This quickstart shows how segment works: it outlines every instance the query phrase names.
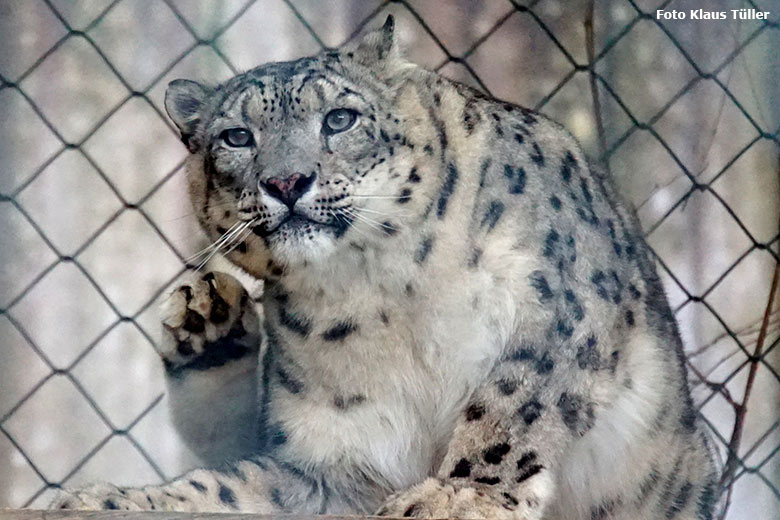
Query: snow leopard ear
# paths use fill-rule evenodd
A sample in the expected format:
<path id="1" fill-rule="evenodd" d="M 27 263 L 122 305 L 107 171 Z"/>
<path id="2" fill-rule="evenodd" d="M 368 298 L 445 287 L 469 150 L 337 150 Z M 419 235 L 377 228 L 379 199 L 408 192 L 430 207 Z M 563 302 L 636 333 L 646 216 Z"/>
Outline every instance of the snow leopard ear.
<path id="1" fill-rule="evenodd" d="M 386 68 L 390 65 L 402 62 L 394 33 L 394 28 L 395 24 L 393 15 L 389 15 L 382 27 L 371 31 L 365 34 L 359 42 L 348 45 L 344 50 L 347 55 L 363 65 L 373 67 Z"/>
<path id="2" fill-rule="evenodd" d="M 195 151 L 191 139 L 200 121 L 202 109 L 209 96 L 213 93 L 212 89 L 193 81 L 179 79 L 170 82 L 166 91 L 164 104 L 168 115 L 180 130 L 182 139 L 191 151 Z"/>

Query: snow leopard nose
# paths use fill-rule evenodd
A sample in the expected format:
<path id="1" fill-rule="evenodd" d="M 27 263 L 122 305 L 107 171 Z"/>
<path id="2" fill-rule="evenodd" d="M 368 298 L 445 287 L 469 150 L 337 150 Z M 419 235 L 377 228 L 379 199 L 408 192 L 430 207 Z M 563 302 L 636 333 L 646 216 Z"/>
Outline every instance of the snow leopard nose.
<path id="1" fill-rule="evenodd" d="M 261 182 L 268 194 L 279 200 L 292 209 L 296 202 L 309 188 L 313 183 L 315 179 L 315 173 L 307 177 L 300 173 L 295 173 L 286 177 L 273 177 Z"/>

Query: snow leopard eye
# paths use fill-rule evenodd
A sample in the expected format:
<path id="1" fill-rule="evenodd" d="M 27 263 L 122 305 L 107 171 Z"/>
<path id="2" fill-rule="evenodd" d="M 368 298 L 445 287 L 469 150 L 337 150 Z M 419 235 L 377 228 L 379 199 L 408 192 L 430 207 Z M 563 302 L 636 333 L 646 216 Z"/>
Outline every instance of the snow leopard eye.
<path id="1" fill-rule="evenodd" d="M 358 115 L 356 111 L 344 108 L 340 108 L 331 111 L 326 115 L 323 124 L 323 132 L 329 135 L 345 131 L 352 127 L 356 122 Z"/>
<path id="2" fill-rule="evenodd" d="M 222 132 L 220 136 L 229 146 L 236 147 L 244 147 L 251 146 L 253 142 L 252 134 L 247 129 L 241 128 L 231 128 Z"/>

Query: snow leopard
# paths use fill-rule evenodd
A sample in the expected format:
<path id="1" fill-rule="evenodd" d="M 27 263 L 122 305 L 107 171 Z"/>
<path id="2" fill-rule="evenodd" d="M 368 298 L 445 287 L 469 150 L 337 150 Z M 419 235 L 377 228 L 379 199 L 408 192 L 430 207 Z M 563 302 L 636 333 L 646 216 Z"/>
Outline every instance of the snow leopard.
<path id="1" fill-rule="evenodd" d="M 716 471 L 688 389 L 681 337 L 635 215 L 622 202 L 611 180 L 588 161 L 578 143 L 564 128 L 537 112 L 496 99 L 409 62 L 398 49 L 391 16 L 383 26 L 344 46 L 294 61 L 264 64 L 216 86 L 175 79 L 166 90 L 165 107 L 189 152 L 187 166 L 190 198 L 201 226 L 234 265 L 264 283 L 261 316 L 244 287 L 228 273 L 210 272 L 176 288 L 162 306 L 163 337 L 159 351 L 167 375 L 172 417 L 186 443 L 202 457 L 205 465 L 163 485 L 132 488 L 101 484 L 61 494 L 54 508 L 317 514 L 369 514 L 412 518 L 568 519 L 711 519 L 717 494 Z"/>

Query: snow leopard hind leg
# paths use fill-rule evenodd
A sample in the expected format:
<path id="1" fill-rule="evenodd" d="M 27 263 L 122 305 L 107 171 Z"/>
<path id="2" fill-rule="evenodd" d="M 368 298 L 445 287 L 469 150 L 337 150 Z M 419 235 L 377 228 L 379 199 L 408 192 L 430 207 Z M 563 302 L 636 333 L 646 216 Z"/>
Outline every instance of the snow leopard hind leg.
<path id="1" fill-rule="evenodd" d="M 575 140 L 558 125 L 531 111 L 480 97 L 463 88 L 443 84 L 430 96 L 441 103 L 441 114 L 464 114 L 460 117 L 442 117 L 441 127 L 450 144 L 457 141 L 459 149 L 444 152 L 460 175 L 455 193 L 467 182 L 463 177 L 479 175 L 475 198 L 470 205 L 471 221 L 461 237 L 474 248 L 461 280 L 493 281 L 493 291 L 508 291 L 516 309 L 513 319 L 492 319 L 500 327 L 508 322 L 509 338 L 489 374 L 464 405 L 442 463 L 434 477 L 392 496 L 378 512 L 383 515 L 426 518 L 619 519 L 710 519 L 717 490 L 707 442 L 697 422 L 688 388 L 681 339 L 635 216 L 623 208 L 608 180 L 591 168 Z M 466 167 L 459 157 L 481 155 L 478 172 Z M 488 156 L 474 144 L 481 136 L 493 145 Z"/>

